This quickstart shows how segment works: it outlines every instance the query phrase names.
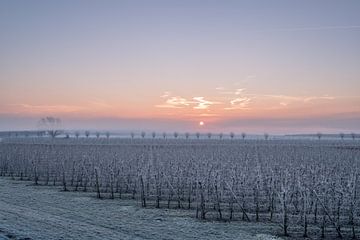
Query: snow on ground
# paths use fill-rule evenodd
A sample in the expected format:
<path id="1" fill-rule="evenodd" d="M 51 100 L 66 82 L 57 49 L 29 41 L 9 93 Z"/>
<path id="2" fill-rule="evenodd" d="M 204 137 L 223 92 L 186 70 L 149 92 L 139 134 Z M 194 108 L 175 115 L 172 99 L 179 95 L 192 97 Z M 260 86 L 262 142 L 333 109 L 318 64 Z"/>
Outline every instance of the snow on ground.
<path id="1" fill-rule="evenodd" d="M 44 239 L 48 240 L 55 239 L 136 239 L 202 239 L 206 240 L 217 239 L 229 239 L 256 240 L 279 239 L 268 234 L 275 231 L 270 225 L 239 222 L 230 223 L 201 221 L 191 217 L 192 212 L 182 210 L 141 208 L 137 202 L 133 200 L 105 199 L 101 200 L 94 198 L 95 193 L 71 192 L 61 192 L 58 187 L 34 186 L 29 182 L 11 180 L 7 178 L 0 178 L 0 240 L 7 239 Z"/>

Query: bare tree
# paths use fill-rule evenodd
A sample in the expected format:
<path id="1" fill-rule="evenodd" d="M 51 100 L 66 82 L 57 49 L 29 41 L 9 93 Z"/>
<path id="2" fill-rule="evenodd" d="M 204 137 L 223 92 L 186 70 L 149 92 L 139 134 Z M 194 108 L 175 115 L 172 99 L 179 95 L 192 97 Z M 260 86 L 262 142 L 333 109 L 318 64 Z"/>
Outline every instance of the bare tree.
<path id="1" fill-rule="evenodd" d="M 97 198 L 99 198 L 100 200 L 101 196 L 100 190 L 99 175 L 99 169 L 97 168 L 93 169 L 95 170 L 95 185 L 97 194 Z"/>
<path id="2" fill-rule="evenodd" d="M 154 140 L 156 136 L 156 132 L 152 132 L 152 137 Z"/>
<path id="3" fill-rule="evenodd" d="M 356 134 L 355 133 L 351 133 L 351 136 L 354 141 L 356 137 Z"/>
<path id="4" fill-rule="evenodd" d="M 78 138 L 79 138 L 80 133 L 77 131 L 75 133 L 75 137 Z"/>
<path id="5" fill-rule="evenodd" d="M 219 139 L 222 139 L 223 137 L 223 133 L 220 133 L 219 135 Z"/>
<path id="6" fill-rule="evenodd" d="M 207 135 L 209 140 L 210 138 L 211 140 L 212 134 L 210 131 Z"/>
<path id="7" fill-rule="evenodd" d="M 322 135 L 322 133 L 318 132 L 316 135 L 319 141 L 320 139 L 321 141 Z"/>
<path id="8" fill-rule="evenodd" d="M 134 132 L 131 132 L 130 135 L 133 140 L 135 136 Z"/>
<path id="9" fill-rule="evenodd" d="M 185 138 L 188 139 L 189 137 L 189 133 L 187 131 L 185 134 Z"/>
<path id="10" fill-rule="evenodd" d="M 95 136 L 96 134 L 96 138 L 99 138 L 100 136 L 100 132 L 96 132 Z"/>
<path id="11" fill-rule="evenodd" d="M 85 131 L 85 135 L 87 139 L 90 135 L 90 131 Z"/>
<path id="12" fill-rule="evenodd" d="M 230 138 L 233 139 L 234 139 L 235 135 L 233 132 L 230 132 Z"/>
<path id="13" fill-rule="evenodd" d="M 174 132 L 174 138 L 177 139 L 179 135 L 177 132 Z"/>
<path id="14" fill-rule="evenodd" d="M 54 138 L 63 133 L 63 130 L 61 130 L 61 121 L 59 118 L 51 117 L 46 117 L 39 120 L 39 127 L 45 131 L 51 138 Z"/>
<path id="15" fill-rule="evenodd" d="M 142 131 L 141 133 L 141 137 L 144 139 L 146 135 L 145 131 Z"/>
<path id="16" fill-rule="evenodd" d="M 200 137 L 200 133 L 198 131 L 196 134 L 197 139 L 201 138 Z"/>
<path id="17" fill-rule="evenodd" d="M 167 136 L 166 131 L 165 133 L 164 131 L 162 135 L 165 140 Z"/>
<path id="18" fill-rule="evenodd" d="M 281 205 L 282 215 L 282 227 L 284 236 L 289 236 L 288 231 L 288 224 L 289 220 L 288 211 L 288 204 L 287 206 L 289 199 L 288 201 L 289 195 L 289 185 L 286 179 L 285 180 L 281 185 L 281 189 L 278 193 L 279 198 Z"/>
<path id="19" fill-rule="evenodd" d="M 245 140 L 246 136 L 246 134 L 247 133 L 243 132 L 241 134 L 243 140 Z"/>
<path id="20" fill-rule="evenodd" d="M 110 135 L 110 132 L 108 130 L 105 134 L 107 139 L 109 139 Z"/>

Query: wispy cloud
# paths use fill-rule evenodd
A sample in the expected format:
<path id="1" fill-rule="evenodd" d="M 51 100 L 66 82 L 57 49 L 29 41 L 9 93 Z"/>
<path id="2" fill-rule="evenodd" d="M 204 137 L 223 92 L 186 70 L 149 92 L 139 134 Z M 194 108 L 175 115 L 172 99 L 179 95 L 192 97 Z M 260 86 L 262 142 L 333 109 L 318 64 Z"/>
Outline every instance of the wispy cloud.
<path id="1" fill-rule="evenodd" d="M 163 108 L 183 108 L 190 105 L 193 102 L 186 100 L 188 99 L 178 96 L 170 97 L 169 95 L 163 98 L 169 97 L 165 102 L 164 104 L 156 105 L 156 107 Z"/>
<path id="2" fill-rule="evenodd" d="M 88 102 L 90 106 L 97 108 L 113 108 L 113 105 L 110 104 L 103 100 L 99 99 L 95 99 L 93 100 Z"/>
<path id="3" fill-rule="evenodd" d="M 170 91 L 166 91 L 162 94 L 164 95 L 159 96 L 162 98 L 166 98 L 170 96 L 171 94 L 171 92 Z"/>
<path id="4" fill-rule="evenodd" d="M 254 110 L 282 110 L 286 109 L 288 110 L 300 108 L 309 108 L 313 109 L 322 106 L 330 106 L 330 102 L 349 97 L 343 96 L 317 95 L 296 95 L 274 94 L 264 94 L 247 92 L 245 88 L 238 87 L 233 89 L 220 86 L 214 89 L 215 93 L 211 99 L 210 99 L 205 96 L 199 96 L 186 98 L 181 96 L 172 96 L 170 92 L 166 92 L 160 97 L 164 99 L 164 103 L 154 106 L 158 108 L 187 109 L 200 110 L 193 113 L 198 115 L 205 112 L 210 114 L 212 116 L 225 114 L 221 111 L 231 112 L 229 111 Z M 218 105 L 218 107 L 213 107 L 214 105 Z"/>
<path id="5" fill-rule="evenodd" d="M 335 98 L 336 97 L 326 96 L 313 96 L 311 97 L 307 97 L 302 100 L 306 103 L 307 102 L 308 102 L 320 100 L 334 100 Z"/>
<path id="6" fill-rule="evenodd" d="M 171 92 L 166 92 L 160 97 L 162 98 L 166 98 L 165 103 L 157 105 L 154 107 L 163 108 L 184 108 L 191 107 L 194 109 L 207 109 L 211 106 L 215 104 L 220 104 L 220 102 L 208 100 L 204 97 L 198 96 L 200 97 L 194 97 L 190 100 L 180 96 L 171 96 Z"/>
<path id="7" fill-rule="evenodd" d="M 283 105 L 288 105 L 289 102 L 299 102 L 308 103 L 320 100 L 333 100 L 337 98 L 333 96 L 324 95 L 326 96 L 299 96 L 281 95 L 277 95 L 259 94 L 248 94 L 256 97 L 261 99 L 262 98 L 277 99 L 281 101 L 280 104 Z"/>
<path id="8" fill-rule="evenodd" d="M 195 104 L 198 104 L 192 108 L 197 109 L 208 109 L 211 105 L 218 104 L 219 104 L 219 102 L 209 101 L 204 99 L 204 97 L 194 97 L 193 100 L 195 100 Z"/>
<path id="9" fill-rule="evenodd" d="M 234 93 L 235 95 L 239 95 L 243 93 L 245 89 L 243 88 L 240 88 L 236 89 Z"/>
<path id="10" fill-rule="evenodd" d="M 217 88 L 215 89 L 219 91 L 219 94 L 226 95 L 238 95 L 242 94 L 245 90 L 245 88 L 237 88 L 233 90 L 229 90 L 222 87 L 223 88 Z"/>
<path id="11" fill-rule="evenodd" d="M 80 111 L 86 109 L 86 108 L 81 106 L 65 105 L 38 105 L 26 104 L 22 103 L 20 104 L 11 104 L 12 106 L 16 108 L 20 108 L 22 110 L 27 112 L 40 113 L 48 113 L 52 112 L 61 113 L 68 113 Z"/>
<path id="12" fill-rule="evenodd" d="M 159 104 L 154 106 L 157 108 L 172 108 L 176 109 L 183 108 L 183 107 L 173 105 L 167 104 Z"/>
<path id="13" fill-rule="evenodd" d="M 236 98 L 230 101 L 230 105 L 232 106 L 224 108 L 226 110 L 244 109 L 247 109 L 249 104 L 251 100 L 250 98 L 246 97 L 242 97 L 240 98 Z"/>

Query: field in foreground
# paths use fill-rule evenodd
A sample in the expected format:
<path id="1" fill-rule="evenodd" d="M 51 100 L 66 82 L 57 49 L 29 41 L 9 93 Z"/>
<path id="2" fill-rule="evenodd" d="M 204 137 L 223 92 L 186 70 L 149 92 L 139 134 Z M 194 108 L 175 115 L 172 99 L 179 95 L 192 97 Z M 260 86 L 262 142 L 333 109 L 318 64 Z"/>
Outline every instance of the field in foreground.
<path id="1" fill-rule="evenodd" d="M 134 200 L 121 200 L 113 201 L 109 199 L 100 200 L 93 197 L 93 193 L 73 192 L 64 192 L 59 188 L 44 186 L 35 186 L 29 181 L 16 181 L 1 177 L 0 182 L 0 239 L 88 239 L 219 239 L 278 239 L 267 234 L 272 231 L 273 226 L 269 225 L 240 222 L 235 224 L 209 221 L 201 221 L 191 217 L 189 211 L 141 208 Z"/>
<path id="2" fill-rule="evenodd" d="M 72 192 L 89 192 L 92 199 L 96 197 L 110 205 L 119 201 L 130 201 L 146 209 L 169 209 L 163 213 L 170 213 L 174 211 L 183 216 L 222 223 L 231 221 L 235 225 L 250 226 L 255 223 L 262 223 L 268 225 L 270 234 L 298 238 L 359 238 L 359 231 L 360 152 L 358 140 L 345 141 L 321 140 L 241 140 L 139 139 L 60 139 L 38 138 L 10 139 L 0 142 L 0 176 L 9 177 L 14 180 L 30 180 L 29 184 L 50 187 Z M 107 214 L 111 215 L 113 211 L 108 212 L 94 208 L 106 218 Z M 218 232 L 227 232 L 222 228 L 214 229 L 214 234 Z M 190 230 L 183 226 L 184 230 L 187 234 Z M 113 228 L 118 227 L 116 219 Z M 68 193 L 76 196 L 81 193 Z M 146 222 L 139 227 L 148 226 Z M 196 237 L 192 232 L 189 237 Z M 178 237 L 184 239 L 189 235 Z M 205 239 L 210 238 L 204 233 Z"/>

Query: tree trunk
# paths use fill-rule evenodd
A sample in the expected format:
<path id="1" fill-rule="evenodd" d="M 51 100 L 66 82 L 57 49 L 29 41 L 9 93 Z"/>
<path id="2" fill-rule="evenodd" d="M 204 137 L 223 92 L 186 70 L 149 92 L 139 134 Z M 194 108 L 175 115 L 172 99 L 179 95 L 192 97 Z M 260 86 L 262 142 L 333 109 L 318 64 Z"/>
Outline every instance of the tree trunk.
<path id="1" fill-rule="evenodd" d="M 101 199 L 100 186 L 99 179 L 99 175 L 97 167 L 95 170 L 95 182 L 96 180 L 95 185 L 96 183 L 97 198 Z"/>

